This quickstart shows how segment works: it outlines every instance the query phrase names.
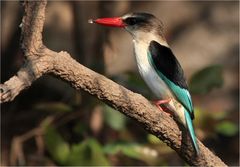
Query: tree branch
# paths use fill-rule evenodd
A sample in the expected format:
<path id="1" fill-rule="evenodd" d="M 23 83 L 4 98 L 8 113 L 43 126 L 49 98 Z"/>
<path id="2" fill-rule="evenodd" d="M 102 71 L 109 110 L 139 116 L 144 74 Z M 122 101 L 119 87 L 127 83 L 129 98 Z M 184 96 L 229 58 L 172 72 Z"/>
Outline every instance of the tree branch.
<path id="1" fill-rule="evenodd" d="M 71 57 L 67 52 L 55 52 L 45 47 L 42 43 L 42 31 L 44 23 L 46 2 L 45 0 L 43 1 L 34 1 L 30 2 L 26 1 L 24 3 L 25 12 L 22 23 L 22 48 L 27 59 L 25 65 L 20 69 L 18 73 L 3 84 L 0 85 L 0 91 L 1 103 L 12 101 L 21 91 L 29 87 L 33 81 L 45 74 L 50 73 L 58 77 L 67 82 L 76 89 L 82 89 L 106 103 L 110 106 L 135 120 L 145 128 L 148 132 L 153 134 L 156 136 L 177 152 L 185 161 L 191 165 L 202 166 L 227 166 L 225 164 L 198 140 L 198 142 L 200 149 L 200 155 L 196 157 L 189 138 L 185 131 L 181 131 L 181 127 L 177 125 L 175 121 L 164 112 L 159 112 L 159 109 L 150 103 L 146 98 L 123 87 L 103 76 L 83 66 L 73 59 Z"/>

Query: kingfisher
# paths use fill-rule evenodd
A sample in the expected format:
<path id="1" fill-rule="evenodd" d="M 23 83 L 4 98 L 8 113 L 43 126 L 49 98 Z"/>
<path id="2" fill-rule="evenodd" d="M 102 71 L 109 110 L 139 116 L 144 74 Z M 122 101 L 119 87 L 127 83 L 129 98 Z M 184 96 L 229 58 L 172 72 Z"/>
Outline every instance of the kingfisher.
<path id="1" fill-rule="evenodd" d="M 123 28 L 131 34 L 133 38 L 134 52 L 139 72 L 141 76 L 151 90 L 159 100 L 154 102 L 160 109 L 169 113 L 177 118 L 187 129 L 190 135 L 191 140 L 196 154 L 199 155 L 199 147 L 197 143 L 192 121 L 194 118 L 194 112 L 193 105 L 186 80 L 184 74 L 184 72 L 180 64 L 174 55 L 167 42 L 164 36 L 164 27 L 162 22 L 153 15 L 148 13 L 131 13 L 121 16 L 123 17 L 100 18 L 92 20 L 89 20 L 89 23 L 94 23 L 106 26 L 117 27 Z"/>

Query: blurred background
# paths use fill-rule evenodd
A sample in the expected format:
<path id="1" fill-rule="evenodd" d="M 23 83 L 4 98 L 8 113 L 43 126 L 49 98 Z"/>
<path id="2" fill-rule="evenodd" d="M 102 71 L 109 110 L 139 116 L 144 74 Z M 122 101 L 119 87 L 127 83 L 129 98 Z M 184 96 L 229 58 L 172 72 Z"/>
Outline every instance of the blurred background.
<path id="1" fill-rule="evenodd" d="M 87 23 L 88 19 L 102 17 L 120 16 L 126 13 L 139 11 L 152 13 L 164 22 L 165 28 L 165 34 L 170 46 L 183 67 L 192 95 L 196 115 L 194 122 L 197 136 L 208 148 L 222 159 L 228 165 L 239 166 L 239 73 L 238 69 L 239 63 L 239 1 L 221 2 L 173 1 L 169 2 L 161 1 L 151 2 L 123 1 L 93 2 L 78 1 L 60 2 L 55 1 L 47 3 L 46 18 L 43 36 L 45 45 L 55 51 L 65 50 L 80 63 L 102 74 L 133 91 L 140 93 L 152 101 L 153 96 L 138 74 L 133 52 L 132 37 L 122 29 L 109 28 Z M 175 165 L 186 166 L 185 162 L 181 160 L 177 154 L 154 136 L 144 131 L 142 127 L 119 112 L 112 109 L 95 98 L 82 91 L 76 91 L 67 84 L 49 75 L 41 78 L 34 82 L 30 88 L 24 91 L 11 102 L 1 105 L 1 165 L 109 165 L 113 166 L 120 165 L 159 165 L 171 166 Z M 23 10 L 19 2 L 1 1 L 1 84 L 7 80 L 16 73 L 24 62 L 24 57 L 20 49 L 20 26 Z"/>

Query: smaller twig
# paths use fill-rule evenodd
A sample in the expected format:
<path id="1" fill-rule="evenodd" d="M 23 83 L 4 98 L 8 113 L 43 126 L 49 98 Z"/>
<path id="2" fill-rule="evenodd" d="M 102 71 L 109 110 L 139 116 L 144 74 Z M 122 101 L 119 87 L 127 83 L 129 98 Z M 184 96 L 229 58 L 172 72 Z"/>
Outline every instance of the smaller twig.
<path id="1" fill-rule="evenodd" d="M 37 146 L 39 155 L 42 155 L 44 151 L 44 146 L 43 137 L 44 129 L 46 125 L 46 124 L 50 124 L 54 121 L 54 117 L 50 116 L 49 116 L 41 122 L 39 126 L 27 132 L 22 135 L 14 137 L 11 145 L 10 158 L 10 165 L 26 165 L 25 162 L 26 162 L 25 159 L 23 144 L 25 142 L 32 138 L 35 138 L 36 146 Z"/>
<path id="2" fill-rule="evenodd" d="M 43 134 L 39 135 L 41 134 L 35 136 L 35 140 L 37 148 L 37 154 L 41 156 L 44 154 L 44 141 L 42 135 Z"/>
<path id="3" fill-rule="evenodd" d="M 24 165 L 25 163 L 25 157 L 23 152 L 21 140 L 17 137 L 15 137 L 15 139 L 14 137 L 11 145 L 10 156 L 10 165 L 18 165 L 16 164 Z"/>

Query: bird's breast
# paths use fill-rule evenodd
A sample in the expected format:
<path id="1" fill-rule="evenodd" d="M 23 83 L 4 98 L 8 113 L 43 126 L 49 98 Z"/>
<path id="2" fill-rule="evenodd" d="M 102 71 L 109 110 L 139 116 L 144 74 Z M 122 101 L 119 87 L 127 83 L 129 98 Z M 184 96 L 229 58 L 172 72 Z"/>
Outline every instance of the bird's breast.
<path id="1" fill-rule="evenodd" d="M 160 77 L 157 73 L 153 66 L 152 66 L 148 60 L 147 53 L 149 44 L 145 42 L 132 41 L 134 42 L 134 51 L 138 68 L 140 74 L 148 86 L 155 95 L 160 99 L 164 99 L 173 97 L 171 92 L 166 84 Z"/>

